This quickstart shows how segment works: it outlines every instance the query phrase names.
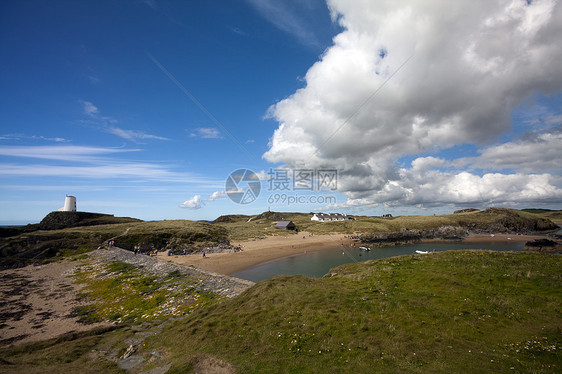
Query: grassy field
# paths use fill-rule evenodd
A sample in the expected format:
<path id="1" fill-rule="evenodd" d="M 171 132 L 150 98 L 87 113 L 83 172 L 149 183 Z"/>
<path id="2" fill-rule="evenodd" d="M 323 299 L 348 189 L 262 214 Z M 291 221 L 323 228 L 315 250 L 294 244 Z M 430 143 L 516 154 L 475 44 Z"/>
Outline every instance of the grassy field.
<path id="1" fill-rule="evenodd" d="M 561 257 L 556 255 L 483 251 L 451 251 L 427 255 L 413 255 L 347 265 L 333 269 L 325 278 L 313 279 L 300 276 L 274 278 L 261 282 L 238 297 L 198 308 L 189 315 L 177 318 L 160 333 L 148 336 L 139 352 L 146 357 L 156 351 L 165 353 L 165 362 L 171 364 L 170 373 L 190 373 L 201 356 L 214 357 L 232 365 L 241 373 L 324 373 L 374 372 L 387 373 L 481 373 L 488 372 L 549 373 L 560 372 L 562 365 L 562 292 Z M 127 333 L 126 328 L 104 333 L 72 337 L 3 350 L 0 372 L 55 372 L 110 372 L 116 369 L 102 353 L 115 349 L 125 350 L 123 339 Z"/>
<path id="2" fill-rule="evenodd" d="M 333 276 L 320 279 L 301 277 L 279 277 L 260 283 L 238 298 L 198 311 L 149 341 L 152 346 L 166 346 L 171 352 L 177 373 L 190 367 L 190 360 L 198 354 L 205 353 L 215 355 L 235 365 L 242 372 L 304 372 L 308 373 L 391 372 L 397 373 L 464 372 L 469 368 L 471 372 L 557 372 L 562 366 L 562 278 L 560 271 L 562 262 L 559 256 L 477 251 L 463 252 L 453 251 L 430 256 L 409 256 L 343 266 L 332 271 Z"/>

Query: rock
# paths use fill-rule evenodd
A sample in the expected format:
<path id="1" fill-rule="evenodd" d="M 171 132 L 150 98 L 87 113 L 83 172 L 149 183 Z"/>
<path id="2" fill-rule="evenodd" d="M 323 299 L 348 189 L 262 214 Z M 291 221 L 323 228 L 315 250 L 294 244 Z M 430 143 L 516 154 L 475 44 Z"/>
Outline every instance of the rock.
<path id="1" fill-rule="evenodd" d="M 551 253 L 558 253 L 562 252 L 562 246 L 556 242 L 548 239 L 536 239 L 536 240 L 525 243 L 524 251 L 536 252 Z"/>
<path id="2" fill-rule="evenodd" d="M 468 209 L 463 209 L 454 211 L 453 214 L 457 214 L 473 212 L 479 211 L 479 209 L 471 208 L 466 208 Z"/>
<path id="3" fill-rule="evenodd" d="M 120 358 L 122 360 L 129 358 L 129 357 L 135 353 L 137 349 L 136 348 L 134 345 L 129 345 L 129 346 L 124 353 Z"/>

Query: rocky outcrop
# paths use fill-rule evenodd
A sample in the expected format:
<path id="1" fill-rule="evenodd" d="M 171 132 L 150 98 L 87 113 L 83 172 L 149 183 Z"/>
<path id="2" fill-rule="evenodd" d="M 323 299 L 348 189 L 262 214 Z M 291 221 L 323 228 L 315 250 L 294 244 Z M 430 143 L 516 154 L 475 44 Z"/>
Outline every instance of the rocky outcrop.
<path id="1" fill-rule="evenodd" d="M 537 216 L 522 215 L 519 211 L 513 209 L 499 208 L 489 208 L 470 216 L 470 220 L 459 220 L 459 224 L 463 227 L 474 232 L 490 233 L 505 232 L 512 232 L 525 233 L 541 231 L 555 230 L 558 226 L 548 219 Z"/>
<path id="2" fill-rule="evenodd" d="M 452 213 L 457 214 L 458 214 L 474 212 L 479 211 L 479 209 L 472 208 L 469 208 L 465 209 L 457 210 Z"/>
<path id="3" fill-rule="evenodd" d="M 113 248 L 109 250 L 98 250 L 90 252 L 90 258 L 97 259 L 102 259 L 105 261 L 118 261 L 127 263 L 151 273 L 161 276 L 165 276 L 173 272 L 177 272 L 186 276 L 193 278 L 196 282 L 195 287 L 202 290 L 211 291 L 227 297 L 233 297 L 238 295 L 255 284 L 253 282 L 203 270 L 194 267 L 182 265 L 158 259 L 158 258 L 134 253 L 120 248 Z"/>
<path id="4" fill-rule="evenodd" d="M 404 229 L 398 232 L 394 232 L 366 235 L 361 235 L 361 241 L 372 245 L 379 246 L 393 244 L 399 245 L 397 244 L 413 243 L 421 241 L 423 239 L 432 239 L 439 238 L 453 240 L 460 240 L 468 234 L 467 230 L 461 227 L 449 226 L 442 226 L 437 228 L 422 230 L 412 230 Z"/>
<path id="5" fill-rule="evenodd" d="M 56 211 L 50 213 L 39 223 L 38 228 L 40 230 L 57 230 L 71 227 L 100 225 L 105 224 L 133 222 L 140 222 L 142 220 L 125 217 L 114 217 L 113 215 L 97 213 L 83 212 L 63 212 Z"/>
<path id="6" fill-rule="evenodd" d="M 113 215 L 97 213 L 83 212 L 63 212 L 56 211 L 50 213 L 42 219 L 40 223 L 36 224 L 29 224 L 25 226 L 0 227 L 0 238 L 14 237 L 15 236 L 40 230 L 56 230 L 74 227 L 124 223 L 133 222 L 142 222 L 141 220 L 127 217 L 114 217 Z"/>
<path id="7" fill-rule="evenodd" d="M 532 252 L 553 253 L 562 253 L 562 245 L 555 241 L 547 239 L 538 239 L 533 241 L 527 242 L 523 250 L 526 251 Z"/>

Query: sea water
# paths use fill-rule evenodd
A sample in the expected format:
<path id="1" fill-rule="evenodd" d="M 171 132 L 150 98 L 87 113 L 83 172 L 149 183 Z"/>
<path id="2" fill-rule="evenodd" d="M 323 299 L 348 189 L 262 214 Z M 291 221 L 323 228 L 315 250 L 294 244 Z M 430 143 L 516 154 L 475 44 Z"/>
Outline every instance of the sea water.
<path id="1" fill-rule="evenodd" d="M 414 254 L 416 250 L 425 251 L 438 251 L 465 249 L 478 249 L 508 251 L 520 251 L 524 248 L 525 242 L 508 241 L 504 242 L 456 243 L 425 243 L 400 245 L 377 248 L 373 248 L 369 251 L 363 251 L 358 248 L 340 247 L 332 247 L 319 251 L 307 252 L 278 259 L 259 264 L 233 274 L 232 276 L 256 282 L 280 275 L 302 275 L 319 278 L 328 273 L 330 269 L 347 263 L 386 258 L 403 255 Z"/>

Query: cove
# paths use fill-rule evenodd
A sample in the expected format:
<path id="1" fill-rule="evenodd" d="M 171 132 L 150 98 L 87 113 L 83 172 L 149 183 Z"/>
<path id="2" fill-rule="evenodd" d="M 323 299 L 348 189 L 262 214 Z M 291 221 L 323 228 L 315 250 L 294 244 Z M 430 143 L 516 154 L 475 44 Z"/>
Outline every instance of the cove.
<path id="1" fill-rule="evenodd" d="M 274 277 L 278 275 L 302 275 L 317 278 L 324 276 L 332 268 L 348 263 L 387 258 L 396 256 L 414 254 L 416 250 L 437 252 L 449 250 L 470 249 L 477 249 L 507 251 L 520 251 L 524 248 L 525 242 L 508 241 L 510 242 L 449 243 L 425 243 L 411 244 L 374 248 L 369 251 L 363 251 L 357 248 L 330 247 L 319 251 L 309 252 L 290 256 L 262 263 L 233 274 L 231 276 L 256 282 Z"/>

